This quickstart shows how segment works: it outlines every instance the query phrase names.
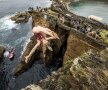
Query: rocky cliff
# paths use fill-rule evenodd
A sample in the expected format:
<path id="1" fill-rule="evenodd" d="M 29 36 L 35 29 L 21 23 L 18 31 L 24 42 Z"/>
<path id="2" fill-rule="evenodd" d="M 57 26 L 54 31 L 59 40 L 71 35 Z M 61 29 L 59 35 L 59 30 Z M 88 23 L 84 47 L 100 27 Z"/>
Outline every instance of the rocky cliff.
<path id="1" fill-rule="evenodd" d="M 30 85 L 24 89 L 21 90 L 107 90 L 108 88 L 108 58 L 107 54 L 108 56 L 108 51 L 102 51 L 101 53 L 97 53 L 99 52 L 92 50 L 90 50 L 86 53 L 85 53 L 79 57 L 75 58 L 76 59 L 71 59 L 68 61 L 67 61 L 65 65 L 57 71 L 52 73 L 51 76 L 49 76 L 45 79 L 39 82 L 38 84 Z M 31 87 L 35 86 L 34 87 L 34 88 Z"/>
<path id="2" fill-rule="evenodd" d="M 54 72 L 44 80 L 43 80 L 36 84 L 29 86 L 22 90 L 31 90 L 30 88 L 34 88 L 32 90 L 107 90 L 108 88 L 108 52 L 106 49 L 108 46 L 108 33 L 108 25 L 102 23 L 95 20 L 90 19 L 80 16 L 76 15 L 73 13 L 69 12 L 65 4 L 61 2 L 54 2 L 51 6 L 50 8 L 44 9 L 33 10 L 26 12 L 28 17 L 32 16 L 32 20 L 33 20 L 32 26 L 39 25 L 44 26 L 56 32 L 60 38 L 59 40 L 53 40 L 49 41 L 51 46 L 53 49 L 53 51 L 49 51 L 47 48 L 45 51 L 45 58 L 43 58 L 43 51 L 41 46 L 37 49 L 30 59 L 32 60 L 28 63 L 24 63 L 25 58 L 24 57 L 24 56 L 29 54 L 30 51 L 36 43 L 36 39 L 32 36 L 30 41 L 27 46 L 25 51 L 21 59 L 21 61 L 16 68 L 15 73 L 17 76 L 29 68 L 30 64 L 37 60 L 41 59 L 45 60 L 46 66 L 49 66 L 56 62 L 60 61 L 59 67 L 64 66 L 61 68 L 56 72 Z M 25 16 L 24 20 L 26 18 L 25 14 L 21 14 Z M 20 16 L 16 18 L 21 18 Z M 55 64 L 58 65 L 58 63 Z"/>

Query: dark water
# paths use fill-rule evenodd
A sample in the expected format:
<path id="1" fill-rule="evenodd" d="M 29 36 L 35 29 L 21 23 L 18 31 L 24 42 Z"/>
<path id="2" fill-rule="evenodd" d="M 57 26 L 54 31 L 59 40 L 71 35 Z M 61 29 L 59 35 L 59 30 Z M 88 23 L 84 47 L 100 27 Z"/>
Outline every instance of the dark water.
<path id="1" fill-rule="evenodd" d="M 87 16 L 91 15 L 95 15 L 103 18 L 102 22 L 107 23 L 108 25 L 108 0 L 80 0 L 80 1 L 70 5 L 70 9 L 73 13 L 74 12 L 79 15 L 87 17 Z"/>
<path id="2" fill-rule="evenodd" d="M 0 90 L 19 90 L 24 87 L 28 85 L 36 82 L 44 78 L 49 74 L 52 69 L 53 68 L 47 68 L 42 60 L 39 61 L 34 63 L 32 67 L 27 71 L 23 73 L 23 74 L 16 78 L 13 75 L 16 65 L 20 62 L 20 58 L 22 54 L 24 49 L 25 49 L 26 45 L 29 41 L 29 38 L 32 36 L 31 31 L 32 27 L 31 23 L 32 19 L 30 18 L 29 22 L 25 24 L 16 24 L 12 21 L 9 19 L 15 12 L 24 11 L 28 9 L 28 7 L 33 7 L 35 8 L 37 6 L 46 7 L 50 6 L 51 3 L 50 0 L 17 0 L 0 0 L 0 44 L 1 44 L 6 47 L 7 51 L 8 50 L 12 47 L 15 47 L 16 49 L 15 57 L 13 61 L 11 61 L 6 58 L 5 57 L 3 61 L 0 65 Z"/>

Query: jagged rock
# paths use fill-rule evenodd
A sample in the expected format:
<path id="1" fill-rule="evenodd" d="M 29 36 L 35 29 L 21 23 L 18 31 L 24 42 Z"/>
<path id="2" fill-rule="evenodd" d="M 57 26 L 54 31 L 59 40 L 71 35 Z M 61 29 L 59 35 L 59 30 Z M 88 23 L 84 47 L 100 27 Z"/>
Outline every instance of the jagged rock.
<path id="1" fill-rule="evenodd" d="M 57 33 L 60 38 L 60 40 L 53 40 L 49 41 L 51 46 L 53 49 L 53 51 L 51 51 L 47 49 L 45 52 L 45 58 L 43 58 L 43 56 L 42 47 L 38 48 L 31 58 L 30 58 L 31 60 L 29 63 L 25 64 L 24 61 L 25 60 L 24 56 L 28 55 L 30 51 L 34 46 L 36 43 L 36 38 L 32 39 L 26 48 L 26 49 L 21 59 L 21 63 L 17 66 L 15 71 L 15 75 L 17 75 L 21 73 L 26 69 L 29 67 L 30 62 L 32 62 L 32 64 L 34 60 L 44 59 L 47 66 L 51 65 L 57 61 L 61 61 L 60 67 L 61 65 L 62 67 L 62 63 L 63 57 L 64 57 L 66 62 L 67 59 L 77 58 L 75 57 L 79 56 L 85 52 L 92 48 L 98 50 L 100 49 L 100 51 L 104 49 L 108 46 L 102 39 L 98 38 L 98 39 L 96 38 L 97 34 L 97 32 L 100 33 L 102 29 L 108 30 L 108 25 L 103 24 L 94 20 L 90 20 L 84 17 L 78 16 L 73 13 L 69 12 L 67 8 L 66 8 L 64 4 L 54 3 L 54 5 L 52 4 L 51 8 L 48 9 L 47 12 L 38 12 L 34 10 L 28 12 L 32 17 L 32 24 L 33 28 L 35 25 L 45 26 L 50 29 Z M 96 34 L 91 36 L 88 35 L 88 32 L 89 30 L 95 32 L 96 30 Z M 65 58 L 64 56 L 65 51 L 66 51 Z M 45 14 L 46 16 L 48 18 L 45 18 Z M 67 52 L 66 50 L 67 47 Z M 34 58 L 37 57 L 39 58 Z M 75 49 L 74 47 L 75 45 Z M 81 53 L 80 51 L 81 49 Z M 58 64 L 57 62 L 56 64 Z M 60 19 L 61 18 L 63 19 Z M 71 51 L 72 50 L 74 51 Z"/>
<path id="2" fill-rule="evenodd" d="M 3 57 L 3 52 L 4 54 L 5 48 L 2 46 L 0 46 L 0 63 Z"/>
<path id="3" fill-rule="evenodd" d="M 106 62 L 108 62 L 108 58 L 104 59 L 106 58 L 101 57 L 100 53 L 97 52 L 93 50 L 91 50 L 89 51 L 81 56 L 82 57 L 79 57 L 73 60 L 68 61 L 62 68 L 60 68 L 62 69 L 57 71 L 57 74 L 53 74 L 47 79 L 43 80 L 37 84 L 40 87 L 44 90 L 107 90 L 108 88 L 108 68 L 106 66 Z M 24 90 L 26 90 L 25 88 Z"/>
<path id="4" fill-rule="evenodd" d="M 24 23 L 28 22 L 30 16 L 28 12 L 24 12 L 26 13 L 20 13 L 12 17 L 11 16 L 11 20 L 15 21 L 15 23 Z"/>

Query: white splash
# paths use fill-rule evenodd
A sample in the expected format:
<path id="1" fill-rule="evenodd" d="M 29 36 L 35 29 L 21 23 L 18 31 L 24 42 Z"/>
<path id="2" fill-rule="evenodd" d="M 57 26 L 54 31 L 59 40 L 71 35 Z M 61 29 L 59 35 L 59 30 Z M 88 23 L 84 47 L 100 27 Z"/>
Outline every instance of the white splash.
<path id="1" fill-rule="evenodd" d="M 8 15 L 10 16 L 6 16 L 0 19 L 0 31 L 3 30 L 1 31 L 6 31 L 11 29 L 15 27 L 16 27 L 17 24 L 13 23 L 15 22 L 10 19 L 12 15 Z"/>

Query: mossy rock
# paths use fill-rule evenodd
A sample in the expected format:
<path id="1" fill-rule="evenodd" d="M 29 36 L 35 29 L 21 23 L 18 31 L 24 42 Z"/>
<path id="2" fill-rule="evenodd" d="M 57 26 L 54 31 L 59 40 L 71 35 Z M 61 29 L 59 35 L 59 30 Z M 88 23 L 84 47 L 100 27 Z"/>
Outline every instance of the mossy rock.
<path id="1" fill-rule="evenodd" d="M 108 30 L 102 30 L 100 33 L 100 34 L 102 38 L 104 43 L 108 45 Z"/>

